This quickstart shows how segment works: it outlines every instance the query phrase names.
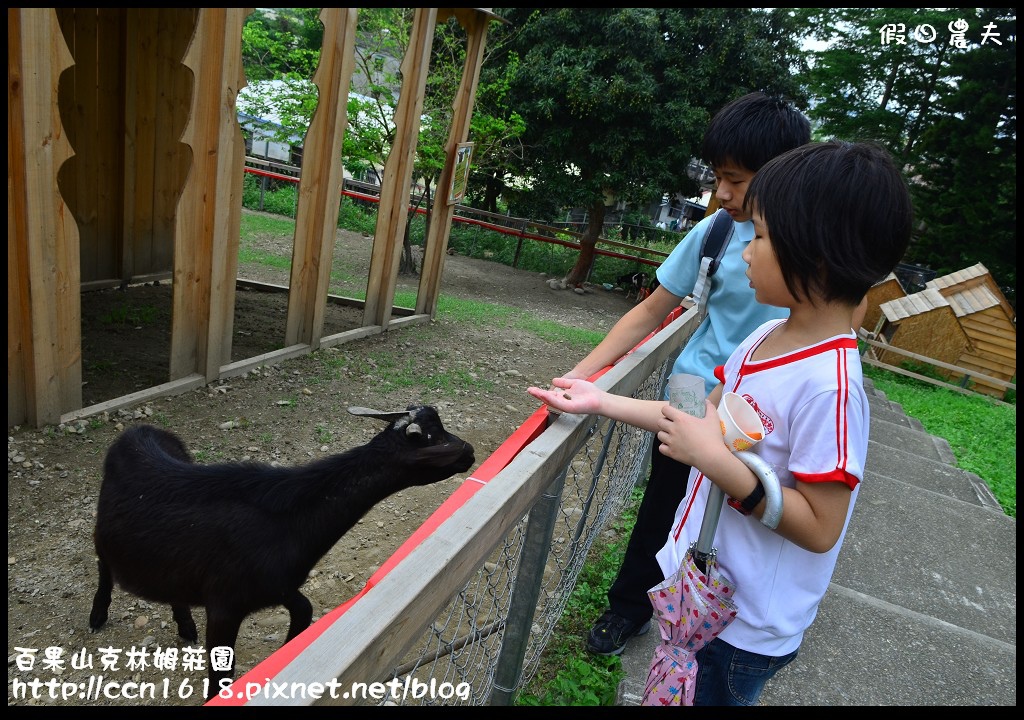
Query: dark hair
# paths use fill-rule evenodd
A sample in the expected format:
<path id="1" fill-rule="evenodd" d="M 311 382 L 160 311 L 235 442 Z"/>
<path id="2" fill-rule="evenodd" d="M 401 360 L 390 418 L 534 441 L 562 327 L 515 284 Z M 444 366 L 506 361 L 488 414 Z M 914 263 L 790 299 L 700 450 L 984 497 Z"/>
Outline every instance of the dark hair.
<path id="1" fill-rule="evenodd" d="M 772 97 L 760 92 L 753 92 L 732 101 L 715 114 L 708 127 L 703 140 L 702 159 L 713 167 L 731 163 L 756 173 L 768 161 L 786 151 L 810 142 L 811 136 L 810 122 L 805 115 L 784 99 Z"/>
<path id="2" fill-rule="evenodd" d="M 797 299 L 814 294 L 827 302 L 840 301 L 858 304 L 871 286 L 891 272 L 904 255 L 910 240 L 913 213 L 908 189 L 889 152 L 877 144 L 834 141 L 805 144 L 770 161 L 752 178 L 743 205 L 762 217 L 787 287 Z"/>

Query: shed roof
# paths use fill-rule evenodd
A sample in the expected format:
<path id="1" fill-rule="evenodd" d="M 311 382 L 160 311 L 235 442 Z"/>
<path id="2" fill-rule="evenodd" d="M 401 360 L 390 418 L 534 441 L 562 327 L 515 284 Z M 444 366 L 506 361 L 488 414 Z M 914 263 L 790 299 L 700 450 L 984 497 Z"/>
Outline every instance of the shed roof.
<path id="1" fill-rule="evenodd" d="M 949 306 L 950 304 L 937 289 L 927 288 L 920 292 L 891 300 L 881 304 L 879 308 L 889 322 L 895 322 L 909 317 L 927 312 L 937 308 Z"/>
<path id="2" fill-rule="evenodd" d="M 1001 304 L 999 300 L 989 287 L 984 285 L 962 290 L 946 296 L 958 318 L 975 313 Z"/>
<path id="3" fill-rule="evenodd" d="M 973 314 L 999 305 L 1000 301 L 992 291 L 984 284 L 945 296 L 935 287 L 929 287 L 922 291 L 880 304 L 880 310 L 890 322 L 896 321 L 941 307 L 950 306 L 958 318 Z"/>
<path id="4" fill-rule="evenodd" d="M 977 264 L 934 279 L 926 283 L 926 288 L 933 288 L 941 290 L 970 280 L 982 277 L 990 273 L 982 263 Z"/>

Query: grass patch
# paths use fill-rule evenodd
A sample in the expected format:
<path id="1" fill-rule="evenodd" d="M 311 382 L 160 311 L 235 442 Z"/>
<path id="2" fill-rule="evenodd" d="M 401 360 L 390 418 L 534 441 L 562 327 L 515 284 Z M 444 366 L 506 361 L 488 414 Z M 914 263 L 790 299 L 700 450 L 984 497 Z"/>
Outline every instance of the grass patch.
<path id="1" fill-rule="evenodd" d="M 241 213 L 241 237 L 243 241 L 255 235 L 294 236 L 295 221 L 291 218 L 255 213 Z"/>
<path id="2" fill-rule="evenodd" d="M 884 393 L 889 400 L 899 403 L 907 414 L 919 420 L 929 434 L 944 438 L 949 444 L 957 459 L 957 466 L 984 479 L 993 492 L 1006 514 L 1016 518 L 1016 408 L 996 404 L 983 396 L 967 396 L 908 378 L 904 378 L 877 368 L 864 367 L 865 375 L 871 378 L 876 388 Z"/>
<path id="3" fill-rule="evenodd" d="M 618 687 L 624 676 L 619 656 L 594 656 L 587 651 L 583 640 L 591 625 L 607 607 L 607 591 L 618 572 L 642 496 L 642 489 L 636 488 L 612 528 L 618 533 L 617 539 L 604 545 L 595 544 L 572 592 L 550 642 L 544 651 L 538 672 L 516 699 L 516 705 L 535 706 L 612 706 L 616 703 Z"/>
<path id="4" fill-rule="evenodd" d="M 554 322 L 524 316 L 518 324 L 521 328 L 529 331 L 546 340 L 567 342 L 578 348 L 589 350 L 594 348 L 605 337 L 607 333 L 563 326 Z"/>
<path id="5" fill-rule="evenodd" d="M 113 324 L 138 326 L 151 324 L 159 318 L 159 311 L 155 306 L 147 305 L 134 305 L 129 301 L 100 316 L 100 321 L 106 324 Z"/>
<path id="6" fill-rule="evenodd" d="M 288 270 L 291 266 L 291 260 L 290 256 L 284 256 L 257 250 L 245 246 L 239 248 L 239 262 L 244 263 L 257 264 L 267 266 L 272 268 Z"/>

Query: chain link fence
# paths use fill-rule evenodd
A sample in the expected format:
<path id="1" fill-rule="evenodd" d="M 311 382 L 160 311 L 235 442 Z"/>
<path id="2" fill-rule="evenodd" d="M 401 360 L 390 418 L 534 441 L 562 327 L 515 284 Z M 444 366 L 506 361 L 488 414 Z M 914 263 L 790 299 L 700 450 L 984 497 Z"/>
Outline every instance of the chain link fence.
<path id="1" fill-rule="evenodd" d="M 508 460 L 486 461 L 466 483 L 479 485 L 445 519 L 349 606 L 315 624 L 314 637 L 300 650 L 290 650 L 295 640 L 235 683 L 265 682 L 277 685 L 336 681 L 342 696 L 301 701 L 260 692 L 243 704 L 509 705 L 535 675 L 590 550 L 611 519 L 618 516 L 648 464 L 653 434 L 597 416 L 556 415 L 540 408 L 506 443 Z M 594 381 L 608 391 L 644 399 L 659 399 L 676 353 L 697 326 L 696 311 L 677 310 L 660 329 Z M 366 692 L 375 683 L 378 692 Z"/>

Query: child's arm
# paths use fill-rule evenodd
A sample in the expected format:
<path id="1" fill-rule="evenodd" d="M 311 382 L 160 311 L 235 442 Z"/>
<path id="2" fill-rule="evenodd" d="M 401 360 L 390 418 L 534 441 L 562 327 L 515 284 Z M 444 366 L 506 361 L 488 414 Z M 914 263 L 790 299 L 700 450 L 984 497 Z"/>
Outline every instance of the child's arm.
<path id="1" fill-rule="evenodd" d="M 526 391 L 555 410 L 576 414 L 596 414 L 652 431 L 657 430 L 662 407 L 669 404 L 664 401 L 651 401 L 616 395 L 597 388 L 593 383 L 584 380 L 561 377 L 552 380 L 553 389 L 543 389 L 531 386 Z"/>
<path id="2" fill-rule="evenodd" d="M 723 443 L 717 410 L 709 398 L 704 419 L 694 418 L 664 403 L 656 437 L 662 453 L 678 461 L 695 467 L 716 484 L 728 496 L 741 500 L 749 496 L 760 481 Z M 851 493 L 849 487 L 839 482 L 810 483 L 798 482 L 796 488 L 782 488 L 783 502 L 782 520 L 775 532 L 811 552 L 828 552 L 838 540 L 845 521 Z M 760 519 L 765 507 L 765 500 L 760 500 L 751 514 Z M 718 387 L 712 396 L 721 393 Z"/>

